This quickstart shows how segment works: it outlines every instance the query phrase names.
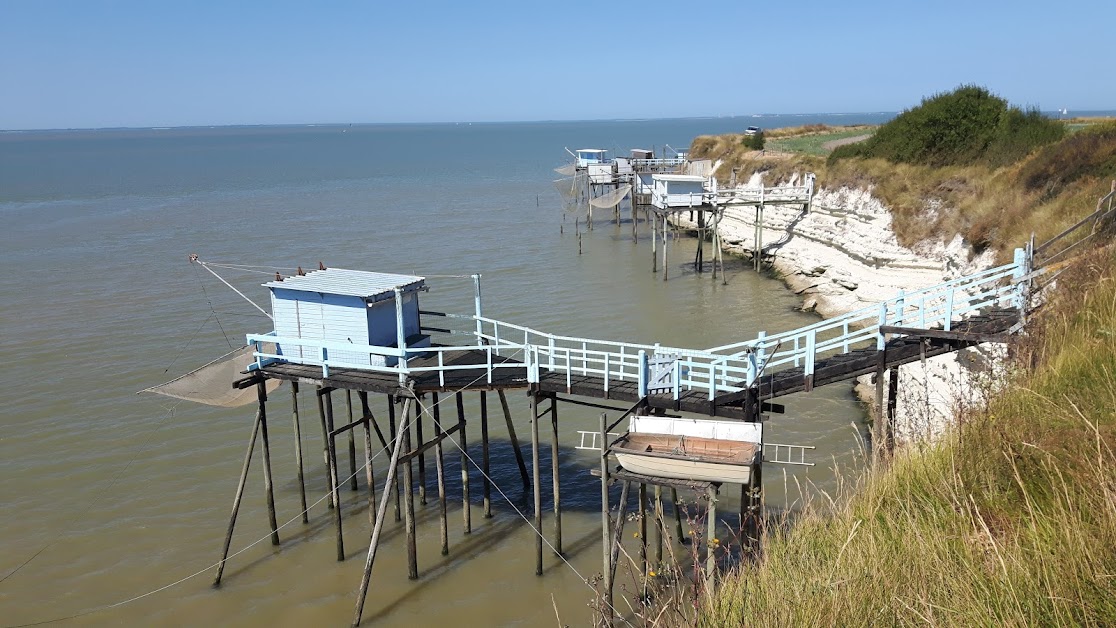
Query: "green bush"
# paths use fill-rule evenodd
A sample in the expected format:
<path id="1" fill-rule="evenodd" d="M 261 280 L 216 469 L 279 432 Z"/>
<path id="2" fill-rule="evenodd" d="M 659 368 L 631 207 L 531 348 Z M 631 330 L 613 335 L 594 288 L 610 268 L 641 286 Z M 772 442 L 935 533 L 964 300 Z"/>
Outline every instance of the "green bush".
<path id="1" fill-rule="evenodd" d="M 933 166 L 966 165 L 982 163 L 992 166 L 1002 166 L 1017 161 L 1038 147 L 1061 139 L 1065 133 L 1064 125 L 1043 116 L 1037 109 L 1022 110 L 1009 105 L 1007 101 L 978 86 L 962 86 L 951 92 L 939 94 L 923 100 L 919 106 L 904 112 L 883 126 L 866 142 L 838 147 L 830 156 L 830 162 L 849 157 L 883 158 L 891 162 Z"/>
<path id="2" fill-rule="evenodd" d="M 747 148 L 754 150 L 763 150 L 765 145 L 765 137 L 764 132 L 761 130 L 752 135 L 745 135 L 742 140 L 742 144 Z"/>

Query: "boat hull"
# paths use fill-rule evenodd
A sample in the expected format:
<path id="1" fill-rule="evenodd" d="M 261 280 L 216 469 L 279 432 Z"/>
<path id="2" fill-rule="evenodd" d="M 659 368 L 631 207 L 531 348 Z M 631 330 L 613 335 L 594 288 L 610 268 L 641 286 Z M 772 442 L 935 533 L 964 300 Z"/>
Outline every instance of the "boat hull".
<path id="1" fill-rule="evenodd" d="M 747 484 L 751 481 L 752 465 L 729 464 L 661 457 L 654 457 L 616 451 L 615 456 L 620 465 L 626 470 L 636 474 L 685 480 Z"/>

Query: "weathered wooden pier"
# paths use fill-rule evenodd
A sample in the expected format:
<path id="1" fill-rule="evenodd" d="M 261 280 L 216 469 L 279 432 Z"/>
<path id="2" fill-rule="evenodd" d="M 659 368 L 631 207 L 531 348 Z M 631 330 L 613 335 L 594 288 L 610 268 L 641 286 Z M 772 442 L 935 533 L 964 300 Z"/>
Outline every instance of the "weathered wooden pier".
<path id="1" fill-rule="evenodd" d="M 463 532 L 472 532 L 473 482 L 481 482 L 480 504 L 485 518 L 493 512 L 489 423 L 493 395 L 498 400 L 523 486 L 532 496 L 536 575 L 543 573 L 544 544 L 560 555 L 563 551 L 559 445 L 562 435 L 558 408 L 564 403 L 610 410 L 619 418 L 607 426 L 603 417 L 598 441 L 587 447 L 601 452 L 604 596 L 608 604 L 630 486 L 638 486 L 641 527 L 656 521 L 660 561 L 667 525 L 663 523 L 662 489 L 696 491 L 707 499 L 708 536 L 714 538 L 719 484 L 651 477 L 609 467 L 609 431 L 632 412 L 661 415 L 678 412 L 756 422 L 783 408 L 773 400 L 784 395 L 874 372 L 881 374 L 904 363 L 983 342 L 999 342 L 1018 327 L 1030 275 L 1030 253 L 1020 249 L 1012 263 L 937 286 L 900 295 L 875 306 L 794 330 L 702 350 L 556 335 L 484 316 L 480 275 L 472 275 L 473 311 L 465 314 L 420 310 L 419 299 L 427 284 L 423 277 L 327 268 L 266 283 L 270 291 L 274 331 L 248 335 L 254 361 L 233 386 L 256 391 L 257 408 L 214 583 L 221 582 L 256 443 L 261 443 L 271 542 L 280 545 L 270 460 L 268 382 L 288 381 L 303 522 L 309 522 L 301 434 L 307 406 L 299 395 L 311 394 L 321 434 L 329 481 L 325 488 L 336 537 L 336 559 L 345 560 L 341 490 L 358 491 L 361 472 L 368 501 L 370 540 L 352 623 L 360 622 L 388 509 L 405 528 L 409 578 L 418 578 L 415 503 L 437 499 L 442 554 L 449 553 L 445 445 L 459 450 Z M 530 463 L 522 450 L 506 392 L 524 390 L 529 398 Z M 748 528 L 758 522 L 761 486 L 758 479 L 742 489 L 741 525 Z M 763 442 L 760 454 L 766 462 L 791 462 L 778 444 Z M 551 451 L 550 486 L 544 487 L 539 450 L 549 438 Z M 623 484 L 619 515 L 610 511 L 608 484 Z M 549 540 L 544 535 L 543 495 L 549 490 L 553 509 Z M 882 456 L 888 446 L 889 422 L 879 421 L 875 443 Z M 477 395 L 479 422 L 465 415 L 465 395 Z M 389 456 L 385 479 L 373 477 L 373 459 Z M 648 535 L 643 528 L 641 556 L 647 573 Z M 433 456 L 433 482 L 438 495 L 431 496 L 428 457 Z M 710 574 L 716 567 L 712 550 L 704 558 Z M 455 341 L 451 345 L 432 342 L 434 336 Z M 349 476 L 341 470 L 347 452 Z"/>

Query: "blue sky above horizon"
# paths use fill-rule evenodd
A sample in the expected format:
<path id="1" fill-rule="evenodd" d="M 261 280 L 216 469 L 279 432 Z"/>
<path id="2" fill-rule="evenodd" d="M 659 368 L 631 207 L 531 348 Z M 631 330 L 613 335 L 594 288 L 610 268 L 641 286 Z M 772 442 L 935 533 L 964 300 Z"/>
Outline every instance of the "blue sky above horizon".
<path id="1" fill-rule="evenodd" d="M 913 3 L 888 1 L 769 3 L 591 2 L 571 1 L 538 5 L 520 2 L 332 3 L 0 0 L 0 129 L 18 129 L 249 124 L 498 121 L 684 117 L 781 113 L 897 111 L 917 104 L 922 97 L 968 83 L 983 85 L 1017 105 L 1083 110 L 1116 110 L 1116 81 L 1110 80 L 1116 50 L 1111 44 L 1116 3 L 1098 1 Z"/>

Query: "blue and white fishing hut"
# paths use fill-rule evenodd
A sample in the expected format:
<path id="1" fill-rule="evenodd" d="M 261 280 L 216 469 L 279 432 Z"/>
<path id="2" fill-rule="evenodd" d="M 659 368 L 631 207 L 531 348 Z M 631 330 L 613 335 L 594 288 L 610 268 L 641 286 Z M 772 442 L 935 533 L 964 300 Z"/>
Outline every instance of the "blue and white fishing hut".
<path id="1" fill-rule="evenodd" d="M 374 352 L 375 348 L 411 349 L 430 347 L 430 336 L 421 334 L 418 293 L 427 289 L 424 277 L 330 268 L 265 283 L 270 290 L 278 354 L 288 361 L 298 363 L 321 364 L 328 359 L 330 363 L 358 366 L 393 366 L 399 361 L 397 356 Z M 347 344 L 354 346 L 353 350 L 346 349 Z"/>
<path id="2" fill-rule="evenodd" d="M 659 209 L 698 207 L 703 205 L 707 196 L 707 188 L 708 181 L 704 176 L 675 174 L 652 174 L 652 204 Z"/>
<path id="3" fill-rule="evenodd" d="M 591 164 L 602 164 L 608 162 L 607 151 L 603 149 L 576 149 L 576 164 L 578 168 L 583 169 L 587 168 Z"/>

